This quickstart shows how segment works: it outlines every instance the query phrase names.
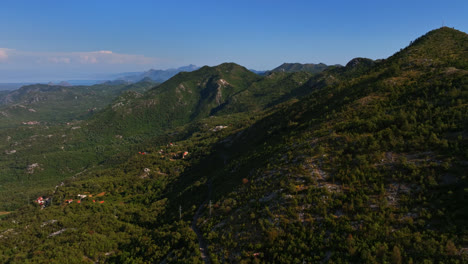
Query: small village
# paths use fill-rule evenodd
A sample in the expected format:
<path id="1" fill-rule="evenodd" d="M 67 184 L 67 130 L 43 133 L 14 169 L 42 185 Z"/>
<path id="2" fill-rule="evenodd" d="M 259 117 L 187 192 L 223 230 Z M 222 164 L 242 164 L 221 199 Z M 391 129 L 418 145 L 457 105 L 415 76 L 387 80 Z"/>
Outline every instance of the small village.
<path id="1" fill-rule="evenodd" d="M 106 193 L 107 192 L 102 192 L 94 195 L 89 193 L 83 194 L 77 194 L 75 199 L 65 199 L 61 205 L 65 205 L 73 203 L 81 204 L 86 202 L 103 204 L 105 202 L 102 198 Z M 40 196 L 35 201 L 35 203 L 39 205 L 41 209 L 43 209 L 52 204 L 52 197 L 48 197 Z"/>

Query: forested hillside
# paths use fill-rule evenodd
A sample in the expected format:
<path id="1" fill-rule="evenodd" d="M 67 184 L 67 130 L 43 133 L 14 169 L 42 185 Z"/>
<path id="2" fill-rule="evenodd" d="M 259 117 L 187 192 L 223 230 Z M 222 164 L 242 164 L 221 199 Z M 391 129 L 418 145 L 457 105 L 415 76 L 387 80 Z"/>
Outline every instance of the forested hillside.
<path id="1" fill-rule="evenodd" d="M 25 86 L 17 90 L 6 93 L 2 100 L 3 104 L 0 108 L 0 196 L 3 200 L 0 204 L 0 210 L 12 210 L 25 203 L 29 203 L 32 197 L 43 191 L 54 187 L 57 183 L 103 161 L 107 156 L 103 155 L 103 146 L 96 145 L 94 139 L 89 137 L 84 120 L 89 118 L 101 110 L 123 93 L 132 93 L 139 94 L 157 85 L 155 82 L 145 81 L 129 85 L 124 84 L 118 85 L 103 84 L 90 86 L 76 86 L 66 87 L 62 86 L 36 85 Z M 108 142 L 107 147 L 119 148 L 120 143 L 117 139 L 112 146 Z M 107 151 L 114 153 L 115 149 Z"/>
<path id="2" fill-rule="evenodd" d="M 143 92 L 157 85 L 158 84 L 150 80 L 144 80 L 134 84 L 121 83 L 117 85 L 113 85 L 109 83 L 99 84 L 91 86 L 66 86 L 39 84 L 24 86 L 17 90 L 0 93 L 0 128 L 10 127 L 14 127 L 25 122 L 54 124 L 58 122 L 64 122 L 89 118 L 92 114 L 101 110 L 114 100 L 117 96 L 126 91 Z"/>
<path id="3" fill-rule="evenodd" d="M 283 63 L 283 64 L 277 67 L 272 70 L 265 73 L 265 75 L 268 75 L 275 72 L 290 72 L 288 73 L 297 72 L 307 72 L 315 74 L 323 71 L 329 67 L 325 64 L 321 63 L 317 64 L 311 64 L 291 63 Z"/>
<path id="4" fill-rule="evenodd" d="M 9 174 L 0 183 L 4 210 L 13 211 L 0 214 L 0 263 L 357 263 L 464 263 L 468 261 L 468 181 L 466 173 L 468 164 L 468 34 L 444 27 L 428 33 L 385 60 L 354 59 L 344 67 L 330 67 L 317 74 L 277 72 L 263 77 L 231 63 L 180 74 L 144 93 L 126 92 L 90 118 L 68 126 L 12 128 L 2 147 L 2 168 L 9 168 Z M 29 182 L 41 177 L 48 182 L 35 190 L 33 197 L 11 194 L 12 202 L 4 185 L 24 191 L 35 189 Z M 44 197 L 44 206 L 35 201 L 36 196 Z"/>

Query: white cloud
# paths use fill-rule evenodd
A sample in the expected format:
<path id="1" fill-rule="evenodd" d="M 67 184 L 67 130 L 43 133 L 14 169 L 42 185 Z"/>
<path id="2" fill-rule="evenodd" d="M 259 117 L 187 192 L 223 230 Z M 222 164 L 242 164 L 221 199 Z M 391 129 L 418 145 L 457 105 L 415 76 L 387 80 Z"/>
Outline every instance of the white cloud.
<path id="1" fill-rule="evenodd" d="M 5 48 L 0 48 L 0 62 L 5 61 L 8 59 L 8 53 L 6 53 L 10 50 Z"/>
<path id="2" fill-rule="evenodd" d="M 81 64 L 108 65 L 120 64 L 141 65 L 153 65 L 159 62 L 160 60 L 156 58 L 143 56 L 144 55 L 125 54 L 117 53 L 107 50 L 84 52 L 38 52 L 22 51 L 3 48 L 0 48 L 0 62 L 8 60 L 10 62 L 14 64 L 21 64 L 26 65 L 37 64 L 41 65 L 52 64 L 64 64 L 77 65 Z"/>
<path id="3" fill-rule="evenodd" d="M 82 52 L 43 52 L 8 49 L 0 47 L 0 82 L 8 82 L 12 81 L 17 82 L 46 80 L 77 79 L 88 78 L 92 79 L 97 78 L 108 78 L 106 77 L 95 77 L 105 74 L 134 71 L 143 71 L 152 68 L 158 68 L 167 67 L 167 60 L 140 55 L 117 53 L 107 50 L 102 50 Z"/>
<path id="4" fill-rule="evenodd" d="M 108 54 L 112 54 L 113 52 L 112 51 L 108 51 L 102 50 L 103 51 L 99 51 L 95 53 Z"/>
<path id="5" fill-rule="evenodd" d="M 82 54 L 84 55 L 79 55 L 79 59 L 80 63 L 85 64 L 94 64 L 98 62 L 97 58 L 91 55 L 86 55 Z"/>
<path id="6" fill-rule="evenodd" d="M 47 61 L 54 63 L 62 63 L 69 64 L 71 61 L 71 59 L 67 57 L 51 57 L 47 59 L 49 60 Z"/>
<path id="7" fill-rule="evenodd" d="M 153 64 L 158 60 L 155 58 L 147 57 L 140 55 L 136 55 L 115 53 L 111 51 L 101 50 L 103 51 L 87 52 L 82 52 L 78 53 L 80 58 L 80 62 L 84 64 L 90 64 L 88 63 L 94 64 L 98 63 L 105 64 Z"/>

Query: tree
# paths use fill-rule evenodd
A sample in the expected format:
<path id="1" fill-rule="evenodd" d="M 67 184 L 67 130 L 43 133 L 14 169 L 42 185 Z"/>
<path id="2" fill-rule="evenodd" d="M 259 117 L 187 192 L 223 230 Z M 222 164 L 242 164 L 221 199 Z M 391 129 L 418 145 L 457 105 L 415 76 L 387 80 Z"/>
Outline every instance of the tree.
<path id="1" fill-rule="evenodd" d="M 446 253 L 449 255 L 456 255 L 458 251 L 454 243 L 450 240 L 448 240 L 446 246 Z"/>
<path id="2" fill-rule="evenodd" d="M 400 264 L 402 263 L 402 259 L 400 250 L 398 246 L 396 244 L 393 248 L 392 257 L 392 263 L 396 264 Z"/>

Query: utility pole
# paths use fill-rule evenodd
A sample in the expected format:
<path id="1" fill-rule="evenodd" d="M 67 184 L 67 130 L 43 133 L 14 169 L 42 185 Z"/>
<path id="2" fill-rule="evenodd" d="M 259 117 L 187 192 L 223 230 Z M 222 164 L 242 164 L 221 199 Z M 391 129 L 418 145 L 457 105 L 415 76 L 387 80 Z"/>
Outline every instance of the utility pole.
<path id="1" fill-rule="evenodd" d="M 212 211 L 212 202 L 210 199 L 209 204 L 209 214 L 211 217 Z"/>
<path id="2" fill-rule="evenodd" d="M 179 209 L 179 218 L 181 221 L 181 215 L 182 209 L 180 204 Z"/>

